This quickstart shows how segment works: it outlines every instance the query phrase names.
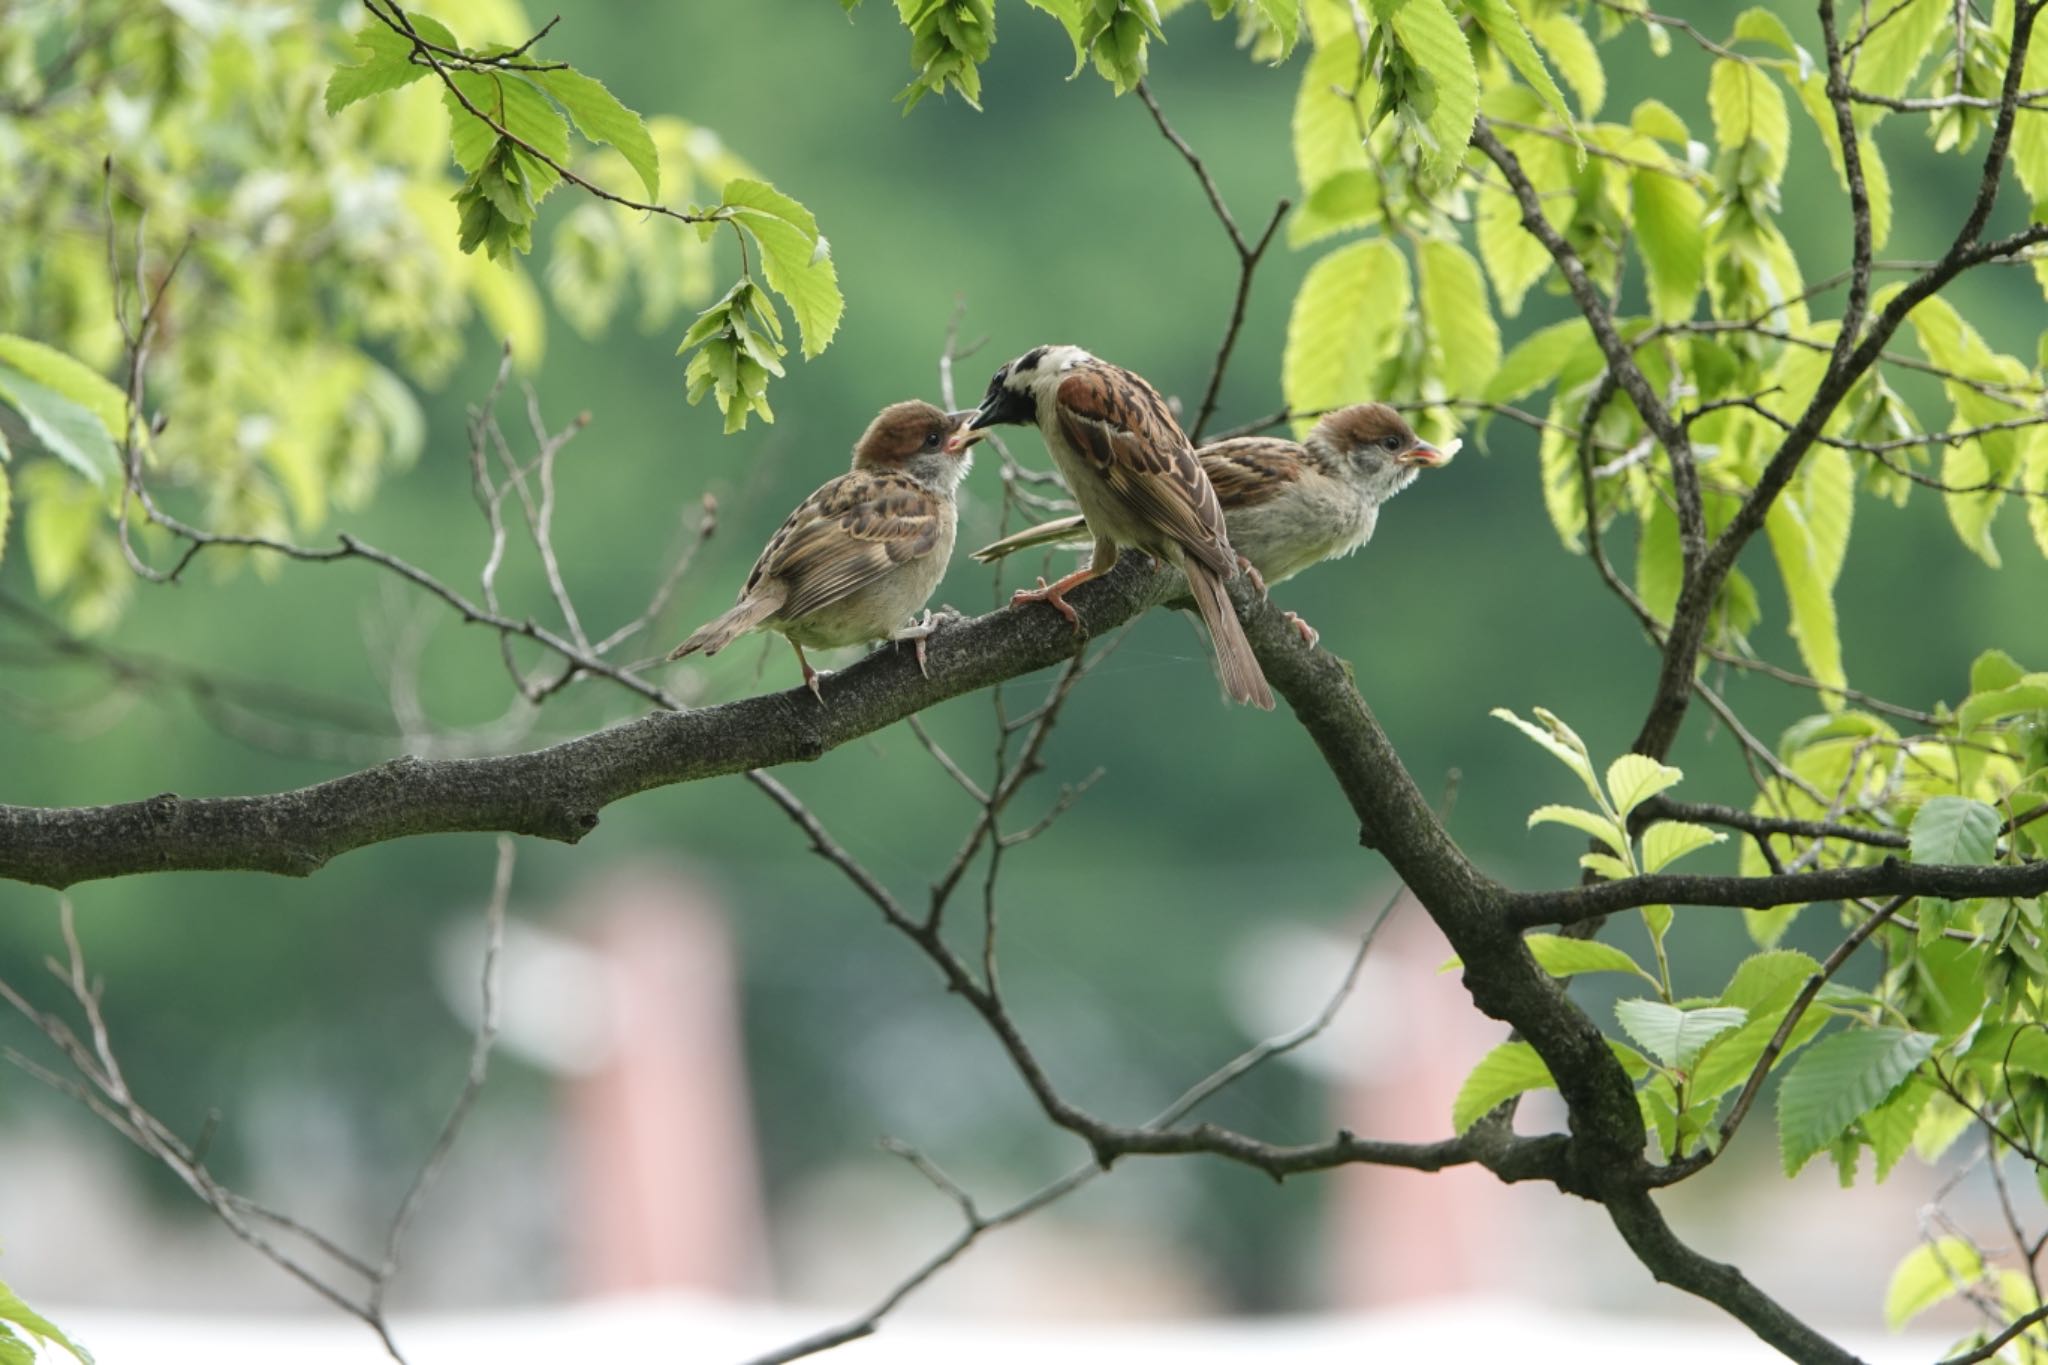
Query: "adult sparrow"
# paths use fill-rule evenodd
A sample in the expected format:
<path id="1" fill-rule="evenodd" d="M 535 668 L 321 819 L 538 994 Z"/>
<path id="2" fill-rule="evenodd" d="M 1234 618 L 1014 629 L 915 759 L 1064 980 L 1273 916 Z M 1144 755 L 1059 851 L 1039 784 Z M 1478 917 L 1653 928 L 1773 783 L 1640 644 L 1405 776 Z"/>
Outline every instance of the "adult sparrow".
<path id="1" fill-rule="evenodd" d="M 1371 540 L 1381 505 L 1410 484 L 1423 469 L 1445 465 L 1460 447 L 1454 440 L 1439 448 L 1419 438 L 1397 411 L 1383 403 L 1368 403 L 1339 409 L 1323 416 L 1300 443 L 1272 437 L 1241 437 L 1207 444 L 1195 451 L 1222 505 L 1230 542 L 1266 586 L 1277 584 L 1324 560 L 1351 554 Z M 1078 514 L 1029 528 L 976 551 L 973 558 L 986 564 L 1026 548 L 1086 541 L 1085 521 Z M 1318 639 L 1314 629 L 1290 611 L 1286 615 L 1311 645 Z"/>
<path id="2" fill-rule="evenodd" d="M 773 535 L 750 571 L 734 607 L 694 632 L 667 657 L 672 660 L 700 652 L 712 656 L 744 633 L 763 628 L 783 635 L 795 649 L 806 685 L 822 703 L 819 675 L 804 656 L 804 647 L 830 648 L 884 639 L 915 640 L 920 668 L 924 666 L 924 639 L 933 629 L 928 612 L 920 625 L 907 624 L 930 598 L 944 574 L 956 537 L 955 489 L 971 464 L 970 448 L 980 437 L 965 426 L 973 411 L 949 413 L 923 401 L 907 401 L 883 409 L 855 445 L 851 470 L 825 483 L 796 508 Z"/>
<path id="3" fill-rule="evenodd" d="M 1122 548 L 1138 549 L 1181 570 L 1210 635 L 1225 688 L 1234 699 L 1271 710 L 1274 700 L 1223 585 L 1239 570 L 1215 489 L 1159 393 L 1143 378 L 1070 345 L 1038 346 L 998 369 L 970 428 L 1036 423 L 1058 469 L 1077 502 L 1094 546 L 1091 564 L 1051 584 L 1015 594 L 1012 605 L 1044 600 L 1080 627 L 1063 594 L 1112 568 Z"/>

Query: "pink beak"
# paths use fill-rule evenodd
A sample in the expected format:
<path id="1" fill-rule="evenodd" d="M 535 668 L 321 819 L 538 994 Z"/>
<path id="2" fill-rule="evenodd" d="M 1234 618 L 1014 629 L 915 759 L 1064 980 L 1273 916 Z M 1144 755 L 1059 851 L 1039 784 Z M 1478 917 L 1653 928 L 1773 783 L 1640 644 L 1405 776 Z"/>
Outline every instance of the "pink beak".
<path id="1" fill-rule="evenodd" d="M 961 454 L 981 440 L 985 433 L 972 427 L 972 422 L 978 413 L 975 409 L 947 414 L 950 420 L 958 423 L 954 431 L 947 437 L 943 448 L 945 453 L 955 455 Z"/>

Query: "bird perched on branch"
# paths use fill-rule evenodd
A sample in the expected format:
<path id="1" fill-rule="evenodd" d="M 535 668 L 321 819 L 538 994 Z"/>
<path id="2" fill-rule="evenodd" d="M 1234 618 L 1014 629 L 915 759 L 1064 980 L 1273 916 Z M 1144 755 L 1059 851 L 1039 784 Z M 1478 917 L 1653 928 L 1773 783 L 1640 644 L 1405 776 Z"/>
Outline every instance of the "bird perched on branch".
<path id="1" fill-rule="evenodd" d="M 1447 464 L 1460 447 L 1454 440 L 1439 447 L 1420 439 L 1397 411 L 1384 404 L 1368 402 L 1323 415 L 1301 443 L 1273 437 L 1240 437 L 1204 445 L 1195 452 L 1221 503 L 1231 544 L 1269 588 L 1324 560 L 1354 553 L 1372 538 L 1381 505 L 1410 484 L 1422 470 Z M 1086 542 L 1085 518 L 1076 514 L 1021 531 L 974 552 L 974 558 L 986 564 L 1026 548 Z M 1318 634 L 1293 612 L 1285 614 L 1311 645 Z"/>
<path id="2" fill-rule="evenodd" d="M 1123 547 L 1139 550 L 1182 570 L 1209 633 L 1225 688 L 1235 700 L 1271 710 L 1273 698 L 1224 586 L 1239 571 L 1215 490 L 1161 395 L 1141 377 L 1069 345 L 1039 346 L 998 369 L 971 424 L 976 430 L 998 424 L 1036 424 L 1062 476 L 1078 502 L 1094 546 L 1091 564 L 1051 584 L 1015 594 L 1012 605 L 1043 600 L 1058 609 L 1079 630 L 1079 618 L 1063 595 L 1080 584 L 1109 571 Z"/>
<path id="3" fill-rule="evenodd" d="M 795 648 L 806 685 L 822 703 L 819 674 L 804 656 L 804 647 L 831 648 L 883 639 L 915 641 L 920 669 L 925 667 L 925 638 L 934 630 L 929 611 L 918 625 L 909 624 L 937 588 L 954 548 L 957 519 L 955 489 L 971 464 L 971 446 L 981 438 L 966 426 L 974 411 L 947 412 L 919 400 L 884 408 L 855 445 L 851 470 L 827 482 L 796 508 L 772 536 L 750 572 L 734 607 L 694 632 L 667 657 L 672 660 L 700 652 L 711 656 L 745 633 L 762 628 L 782 634 Z"/>

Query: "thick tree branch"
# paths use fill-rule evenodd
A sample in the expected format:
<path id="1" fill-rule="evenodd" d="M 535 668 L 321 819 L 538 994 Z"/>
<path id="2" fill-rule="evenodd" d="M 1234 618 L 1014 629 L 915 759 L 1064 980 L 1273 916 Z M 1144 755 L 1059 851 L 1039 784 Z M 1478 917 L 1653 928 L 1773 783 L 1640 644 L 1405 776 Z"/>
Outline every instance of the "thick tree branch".
<path id="1" fill-rule="evenodd" d="M 1657 904 L 1761 908 L 1847 899 L 1923 895 L 1954 899 L 2033 896 L 2048 891 L 2048 861 L 1986 867 L 1902 863 L 1889 857 L 1877 865 L 1757 877 L 1663 874 L 1632 877 L 1562 890 L 1511 895 L 1502 913 L 1518 929 L 1568 924 L 1596 916 Z"/>
<path id="2" fill-rule="evenodd" d="M 1008 609 L 944 628 L 928 642 L 929 679 L 906 651 L 886 649 L 824 680 L 822 706 L 802 687 L 697 711 L 658 713 L 539 751 L 503 757 L 428 761 L 406 758 L 299 790 L 258 796 L 188 798 L 169 793 L 119 805 L 60 809 L 0 805 L 0 877 L 58 888 L 92 879 L 167 870 L 253 870 L 303 877 L 342 852 L 409 835 L 465 831 L 511 832 L 574 843 L 596 825 L 601 807 L 643 790 L 815 758 L 945 699 L 1048 666 L 1072 655 L 1080 641 L 1054 612 Z M 1100 634 L 1181 591 L 1180 580 L 1132 556 L 1071 599 L 1091 634 Z"/>

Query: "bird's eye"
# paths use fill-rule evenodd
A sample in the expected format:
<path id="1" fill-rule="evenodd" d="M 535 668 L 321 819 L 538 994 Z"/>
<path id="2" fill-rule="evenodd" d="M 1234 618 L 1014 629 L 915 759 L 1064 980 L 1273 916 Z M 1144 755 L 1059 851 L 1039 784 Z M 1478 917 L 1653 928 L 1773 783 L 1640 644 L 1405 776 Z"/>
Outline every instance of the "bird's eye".
<path id="1" fill-rule="evenodd" d="M 1401 437 L 1392 433 L 1382 438 L 1380 445 L 1389 452 L 1397 452 L 1403 447 L 1404 443 Z"/>
<path id="2" fill-rule="evenodd" d="M 937 447 L 941 439 L 942 432 L 934 430 L 928 434 L 924 442 L 925 449 L 932 449 Z"/>

